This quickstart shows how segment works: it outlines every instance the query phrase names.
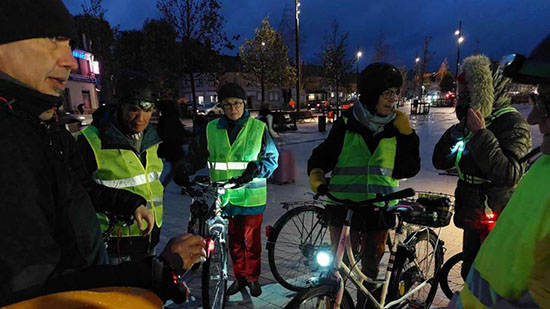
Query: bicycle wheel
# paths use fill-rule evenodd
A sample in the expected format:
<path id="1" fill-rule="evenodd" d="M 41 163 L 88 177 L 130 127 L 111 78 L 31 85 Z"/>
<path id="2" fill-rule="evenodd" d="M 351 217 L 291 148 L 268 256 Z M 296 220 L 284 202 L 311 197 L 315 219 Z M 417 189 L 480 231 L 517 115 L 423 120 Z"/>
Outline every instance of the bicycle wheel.
<path id="1" fill-rule="evenodd" d="M 321 273 L 321 269 L 315 261 L 315 255 L 318 250 L 322 248 L 330 249 L 330 234 L 327 228 L 327 221 L 324 215 L 324 208 L 313 206 L 302 206 L 293 209 L 286 213 L 276 222 L 272 231 L 269 236 L 267 244 L 269 266 L 275 278 L 281 285 L 290 290 L 299 291 L 307 287 L 311 277 L 318 277 Z"/>
<path id="2" fill-rule="evenodd" d="M 208 206 L 202 201 L 195 200 L 190 206 L 190 213 L 187 228 L 187 232 L 195 235 L 199 235 L 205 237 L 206 235 L 206 229 L 205 218 L 208 210 Z M 196 263 L 192 266 L 192 270 L 195 271 L 200 267 L 202 263 Z"/>
<path id="3" fill-rule="evenodd" d="M 443 262 L 443 251 L 441 242 L 436 249 L 437 235 L 430 229 L 414 232 L 408 236 L 405 241 L 404 246 L 397 250 L 392 276 L 391 277 L 388 297 L 392 300 L 398 299 L 414 288 L 421 284 L 427 280 L 426 284 L 408 298 L 408 302 L 418 308 L 429 308 L 434 298 L 437 291 L 438 279 L 438 273 Z"/>
<path id="4" fill-rule="evenodd" d="M 285 309 L 296 309 L 319 308 L 332 308 L 328 305 L 333 302 L 337 290 L 337 286 L 329 286 L 326 285 L 322 286 L 318 286 L 305 289 L 301 291 L 292 299 L 290 303 L 285 306 Z M 340 305 L 340 309 L 354 309 L 353 299 L 345 289 L 342 301 Z"/>
<path id="5" fill-rule="evenodd" d="M 212 239 L 214 242 L 214 248 L 209 257 L 202 265 L 202 298 L 203 308 L 211 308 L 220 309 L 225 307 L 226 297 L 225 293 L 227 285 L 227 249 L 225 239 L 225 237 L 219 236 Z"/>
<path id="6" fill-rule="evenodd" d="M 450 299 L 452 298 L 455 292 L 460 292 L 464 284 L 464 281 L 461 275 L 462 261 L 463 260 L 462 253 L 458 253 L 453 256 L 446 261 L 442 267 L 439 275 L 441 288 L 444 294 Z"/>

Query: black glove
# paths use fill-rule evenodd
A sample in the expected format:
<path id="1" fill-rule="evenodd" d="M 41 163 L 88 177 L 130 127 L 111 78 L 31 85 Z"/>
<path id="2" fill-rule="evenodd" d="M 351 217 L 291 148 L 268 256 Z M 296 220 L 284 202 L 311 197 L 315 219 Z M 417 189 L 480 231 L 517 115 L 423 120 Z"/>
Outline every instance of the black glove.
<path id="1" fill-rule="evenodd" d="M 186 172 L 182 171 L 178 172 L 176 172 L 174 176 L 174 181 L 178 186 L 189 187 L 191 184 L 189 177 Z"/>
<path id="2" fill-rule="evenodd" d="M 252 161 L 250 162 L 249 162 L 245 170 L 243 171 L 242 175 L 238 177 L 233 179 L 233 182 L 239 184 L 243 184 L 251 182 L 258 174 L 258 168 L 257 164 L 253 161 Z"/>
<path id="3" fill-rule="evenodd" d="M 327 184 L 320 184 L 317 188 L 317 194 L 321 195 L 325 195 L 329 192 Z"/>

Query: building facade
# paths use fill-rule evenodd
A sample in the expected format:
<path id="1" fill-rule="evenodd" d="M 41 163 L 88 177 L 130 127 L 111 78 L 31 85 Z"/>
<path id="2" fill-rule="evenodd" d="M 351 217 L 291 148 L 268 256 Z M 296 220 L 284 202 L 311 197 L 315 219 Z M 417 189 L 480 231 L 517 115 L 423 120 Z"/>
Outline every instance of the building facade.
<path id="1" fill-rule="evenodd" d="M 72 70 L 63 95 L 64 100 L 61 108 L 63 112 L 76 113 L 82 113 L 89 114 L 96 110 L 99 107 L 98 92 L 100 88 L 97 76 L 99 75 L 99 63 L 94 60 L 94 56 L 92 54 L 82 50 L 76 49 L 73 52 L 73 56 L 78 64 L 76 69 Z"/>

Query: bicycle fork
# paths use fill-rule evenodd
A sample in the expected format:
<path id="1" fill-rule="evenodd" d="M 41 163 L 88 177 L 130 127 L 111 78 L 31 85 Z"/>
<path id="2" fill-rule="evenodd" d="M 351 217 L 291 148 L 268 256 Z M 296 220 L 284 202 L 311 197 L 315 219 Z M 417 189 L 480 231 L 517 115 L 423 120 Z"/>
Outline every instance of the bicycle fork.
<path id="1" fill-rule="evenodd" d="M 346 244 L 346 240 L 349 236 L 351 219 L 352 215 L 352 211 L 348 209 L 347 212 L 346 219 L 343 225 L 340 235 L 338 243 L 336 258 L 333 266 L 334 270 L 334 275 L 338 284 L 338 291 L 334 300 L 333 309 L 339 309 L 341 304 L 345 288 L 343 279 L 339 271 L 341 264 L 342 266 L 343 257 L 345 252 Z"/>

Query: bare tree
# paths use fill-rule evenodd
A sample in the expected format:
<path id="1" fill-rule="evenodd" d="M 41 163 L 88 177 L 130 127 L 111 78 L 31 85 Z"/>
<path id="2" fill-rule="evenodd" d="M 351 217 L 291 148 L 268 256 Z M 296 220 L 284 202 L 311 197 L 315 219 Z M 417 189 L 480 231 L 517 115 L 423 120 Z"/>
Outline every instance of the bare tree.
<path id="1" fill-rule="evenodd" d="M 336 97 L 337 109 L 339 109 L 339 89 L 345 74 L 349 72 L 354 62 L 354 58 L 349 55 L 348 56 L 347 47 L 348 32 L 340 33 L 338 21 L 334 20 L 332 25 L 332 29 L 330 33 L 325 33 L 322 55 L 322 63 L 324 71 L 324 75 L 326 80 L 330 86 L 336 88 Z"/>
<path id="2" fill-rule="evenodd" d="M 389 57 L 390 51 L 390 46 L 385 43 L 385 38 L 384 33 L 380 32 L 376 40 L 375 45 L 375 52 L 371 58 L 371 62 L 387 62 Z"/>
<path id="3" fill-rule="evenodd" d="M 281 33 L 273 29 L 270 25 L 267 17 L 262 20 L 260 28 L 256 28 L 254 38 L 246 40 L 240 48 L 240 58 L 242 59 L 245 71 L 252 73 L 254 78 L 261 83 L 262 103 L 265 101 L 265 87 L 270 88 L 277 86 L 284 88 L 288 88 L 295 82 L 295 69 L 289 65 L 288 49 L 283 40 Z"/>
<path id="4" fill-rule="evenodd" d="M 196 73 L 201 72 L 209 72 L 217 69 L 219 51 L 223 48 L 233 49 L 234 47 L 223 30 L 225 19 L 220 13 L 221 6 L 220 1 L 214 0 L 157 0 L 157 7 L 165 20 L 174 27 L 178 36 L 178 40 L 181 46 L 180 50 L 182 63 L 176 69 L 180 71 L 179 73 L 188 75 L 191 82 L 194 110 L 196 113 L 196 90 L 195 81 Z M 237 39 L 237 36 L 232 39 Z"/>
<path id="5" fill-rule="evenodd" d="M 89 4 L 83 3 L 82 5 L 83 13 L 88 15 L 102 19 L 104 18 L 104 15 L 106 11 L 102 6 L 102 1 L 104 0 L 89 0 Z"/>

